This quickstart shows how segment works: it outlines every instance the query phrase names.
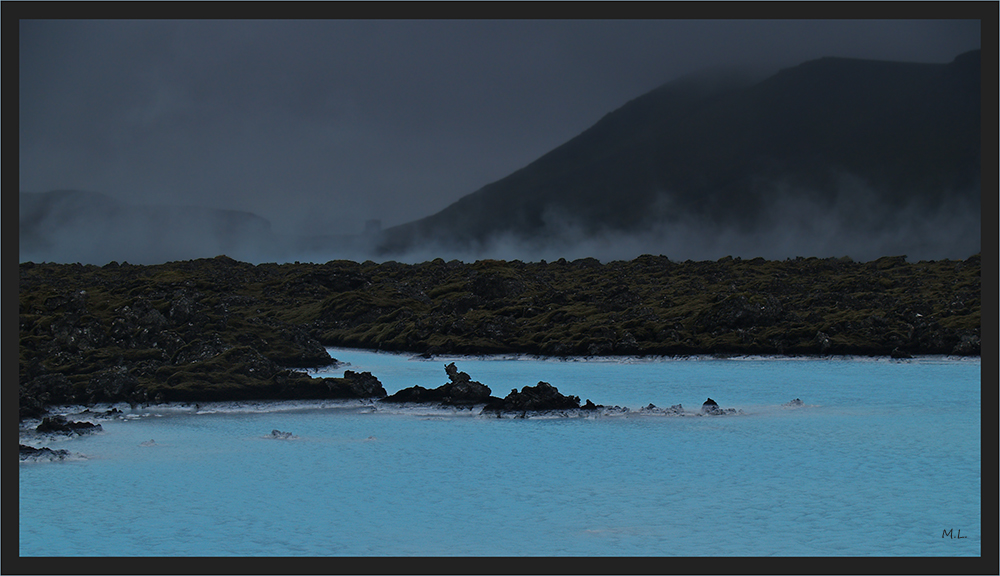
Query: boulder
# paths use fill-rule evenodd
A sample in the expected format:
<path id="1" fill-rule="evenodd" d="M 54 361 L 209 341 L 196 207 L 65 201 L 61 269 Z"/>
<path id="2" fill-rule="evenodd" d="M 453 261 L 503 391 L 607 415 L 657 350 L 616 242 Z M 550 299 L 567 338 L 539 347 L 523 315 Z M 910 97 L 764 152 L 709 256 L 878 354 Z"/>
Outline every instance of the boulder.
<path id="1" fill-rule="evenodd" d="M 703 404 L 701 410 L 702 413 L 713 413 L 719 410 L 719 406 L 715 400 L 708 398 Z"/>
<path id="2" fill-rule="evenodd" d="M 706 415 L 721 415 L 736 414 L 739 412 L 735 409 L 730 408 L 724 409 L 720 408 L 716 402 L 709 397 L 703 405 L 702 404 L 701 414 Z"/>

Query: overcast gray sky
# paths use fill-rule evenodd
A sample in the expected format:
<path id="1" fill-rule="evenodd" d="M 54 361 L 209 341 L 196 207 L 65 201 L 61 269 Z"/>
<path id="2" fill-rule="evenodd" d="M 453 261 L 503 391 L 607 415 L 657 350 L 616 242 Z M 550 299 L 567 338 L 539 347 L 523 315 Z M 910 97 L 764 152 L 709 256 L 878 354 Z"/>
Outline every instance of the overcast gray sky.
<path id="1" fill-rule="evenodd" d="M 826 55 L 923 62 L 948 62 L 960 53 L 980 47 L 980 21 L 902 20 L 706 20 L 540 21 L 536 20 L 222 21 L 21 21 L 19 46 L 19 186 L 22 193 L 71 188 L 101 192 L 132 202 L 192 205 L 250 211 L 269 219 L 277 233 L 358 233 L 368 218 L 380 218 L 384 228 L 426 216 L 522 167 L 591 126 L 606 113 L 669 80 L 703 68 L 738 63 L 777 69 Z"/>

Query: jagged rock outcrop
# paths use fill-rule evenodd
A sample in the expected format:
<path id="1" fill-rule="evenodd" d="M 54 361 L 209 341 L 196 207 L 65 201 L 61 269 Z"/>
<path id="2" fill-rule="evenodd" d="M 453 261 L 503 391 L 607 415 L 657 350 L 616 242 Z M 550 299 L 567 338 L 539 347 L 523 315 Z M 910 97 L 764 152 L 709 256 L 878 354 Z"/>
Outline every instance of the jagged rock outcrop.
<path id="1" fill-rule="evenodd" d="M 519 393 L 515 388 L 503 399 L 493 398 L 483 407 L 483 412 L 516 412 L 581 409 L 579 396 L 567 396 L 560 393 L 557 388 L 546 382 L 540 381 L 536 386 L 524 386 Z"/>
<path id="2" fill-rule="evenodd" d="M 393 394 L 381 399 L 382 402 L 395 403 L 433 403 L 441 401 L 441 397 L 433 390 L 417 385 L 400 390 Z"/>
<path id="3" fill-rule="evenodd" d="M 490 388 L 477 381 L 473 381 L 467 373 L 459 371 L 453 362 L 445 367 L 450 383 L 440 387 L 445 395 L 444 404 L 476 404 L 487 400 L 490 396 L 491 392 Z"/>
<path id="4" fill-rule="evenodd" d="M 41 422 L 36 428 L 36 432 L 43 433 L 82 434 L 103 430 L 101 425 L 83 421 L 78 422 L 67 420 L 64 416 L 56 415 L 57 416 L 44 417 Z"/>
<path id="5" fill-rule="evenodd" d="M 450 382 L 434 389 L 428 389 L 418 385 L 401 390 L 390 396 L 383 398 L 382 402 L 401 403 L 437 403 L 453 406 L 469 406 L 485 402 L 490 398 L 491 390 L 480 382 L 473 381 L 467 373 L 459 371 L 453 362 L 445 367 Z"/>
<path id="6" fill-rule="evenodd" d="M 54 450 L 47 447 L 37 448 L 21 444 L 19 444 L 19 459 L 23 461 L 26 460 L 62 460 L 66 458 L 70 455 L 70 451 L 62 449 Z"/>
<path id="7" fill-rule="evenodd" d="M 327 378 L 322 380 L 329 388 L 329 398 L 344 399 L 352 399 L 385 398 L 387 393 L 380 381 L 370 372 L 357 372 L 346 370 L 342 379 Z"/>

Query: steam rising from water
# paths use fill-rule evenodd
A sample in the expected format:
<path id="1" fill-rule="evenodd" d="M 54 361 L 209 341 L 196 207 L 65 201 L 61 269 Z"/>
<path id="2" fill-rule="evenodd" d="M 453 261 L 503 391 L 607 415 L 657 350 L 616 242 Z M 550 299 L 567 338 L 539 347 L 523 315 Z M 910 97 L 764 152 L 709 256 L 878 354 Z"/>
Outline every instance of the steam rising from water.
<path id="1" fill-rule="evenodd" d="M 602 261 L 629 260 L 643 254 L 662 254 L 674 260 L 713 260 L 726 256 L 778 260 L 799 256 L 848 257 L 861 262 L 889 255 L 907 255 L 910 261 L 966 258 L 981 250 L 980 186 L 933 199 L 912 199 L 891 204 L 860 180 L 842 176 L 835 193 L 822 196 L 777 184 L 769 201 L 754 214 L 719 222 L 709 216 L 671 210 L 670 198 L 664 194 L 651 212 L 650 225 L 631 231 L 604 229 L 595 232 L 564 211 L 548 210 L 542 215 L 542 234 L 529 239 L 506 231 L 481 241 L 457 241 L 445 235 L 427 239 L 396 252 L 379 250 L 380 233 L 307 237 L 274 235 L 267 220 L 245 212 L 172 207 L 128 206 L 96 194 L 77 196 L 44 206 L 29 195 L 21 194 L 19 250 L 20 261 L 80 263 L 102 265 L 112 261 L 151 264 L 221 255 L 252 263 L 305 261 L 323 263 L 331 260 L 424 262 L 438 258 L 468 261 L 487 259 L 534 261 L 592 257 Z"/>
<path id="2" fill-rule="evenodd" d="M 670 198 L 664 193 L 656 204 L 651 225 L 631 231 L 605 229 L 595 233 L 564 212 L 549 210 L 544 213 L 544 239 L 526 239 L 507 232 L 464 246 L 445 240 L 428 240 L 404 252 L 385 255 L 404 262 L 418 262 L 439 258 L 469 261 L 484 258 L 531 261 L 592 257 L 602 261 L 630 260 L 643 254 L 662 254 L 674 260 L 714 260 L 727 256 L 776 260 L 800 256 L 833 257 L 848 256 L 857 261 L 868 261 L 890 255 L 907 255 L 910 261 L 966 258 L 981 251 L 981 219 L 979 186 L 945 196 L 945 200 L 911 199 L 892 204 L 859 179 L 841 175 L 836 192 L 825 196 L 804 193 L 784 184 L 775 184 L 773 197 L 757 212 L 719 223 L 708 216 L 672 213 Z"/>

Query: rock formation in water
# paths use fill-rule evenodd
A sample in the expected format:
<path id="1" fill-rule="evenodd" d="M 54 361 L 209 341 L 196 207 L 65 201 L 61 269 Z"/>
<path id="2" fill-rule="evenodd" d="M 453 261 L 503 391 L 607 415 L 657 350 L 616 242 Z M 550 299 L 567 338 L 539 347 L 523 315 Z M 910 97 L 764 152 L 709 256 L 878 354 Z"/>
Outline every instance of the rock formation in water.
<path id="1" fill-rule="evenodd" d="M 102 430 L 102 425 L 81 421 L 79 422 L 67 420 L 64 416 L 59 415 L 55 415 L 50 417 L 44 417 L 41 422 L 36 428 L 36 432 L 43 433 L 83 434 Z"/>
<path id="2" fill-rule="evenodd" d="M 546 382 L 540 381 L 536 386 L 525 386 L 519 393 L 515 388 L 503 399 L 493 398 L 483 407 L 483 412 L 524 412 L 528 411 L 535 412 L 540 411 L 581 409 L 579 396 L 567 396 L 560 393 L 557 388 Z"/>
<path id="3" fill-rule="evenodd" d="M 672 405 L 670 408 L 660 408 L 651 403 L 639 410 L 639 414 L 651 414 L 674 415 L 684 415 L 684 410 L 681 404 Z"/>
<path id="4" fill-rule="evenodd" d="M 428 389 L 418 385 L 403 389 L 392 395 L 382 399 L 383 402 L 398 403 L 437 403 L 449 406 L 469 406 L 485 402 L 490 398 L 491 390 L 480 382 L 473 381 L 467 373 L 459 371 L 453 362 L 444 367 L 450 382 L 433 389 Z"/>
<path id="5" fill-rule="evenodd" d="M 736 414 L 739 412 L 735 409 L 731 408 L 722 409 L 712 398 L 708 398 L 702 406 L 700 413 L 704 415 L 713 415 L 711 416 L 722 415 Z"/>
<path id="6" fill-rule="evenodd" d="M 379 380 L 369 372 L 357 372 L 346 370 L 342 379 L 328 378 L 321 379 L 329 388 L 328 398 L 343 399 L 363 399 L 384 398 L 387 393 Z"/>
<path id="7" fill-rule="evenodd" d="M 66 458 L 70 455 L 69 451 L 63 449 L 53 450 L 47 447 L 37 448 L 21 444 L 19 444 L 19 460 L 62 460 Z"/>

